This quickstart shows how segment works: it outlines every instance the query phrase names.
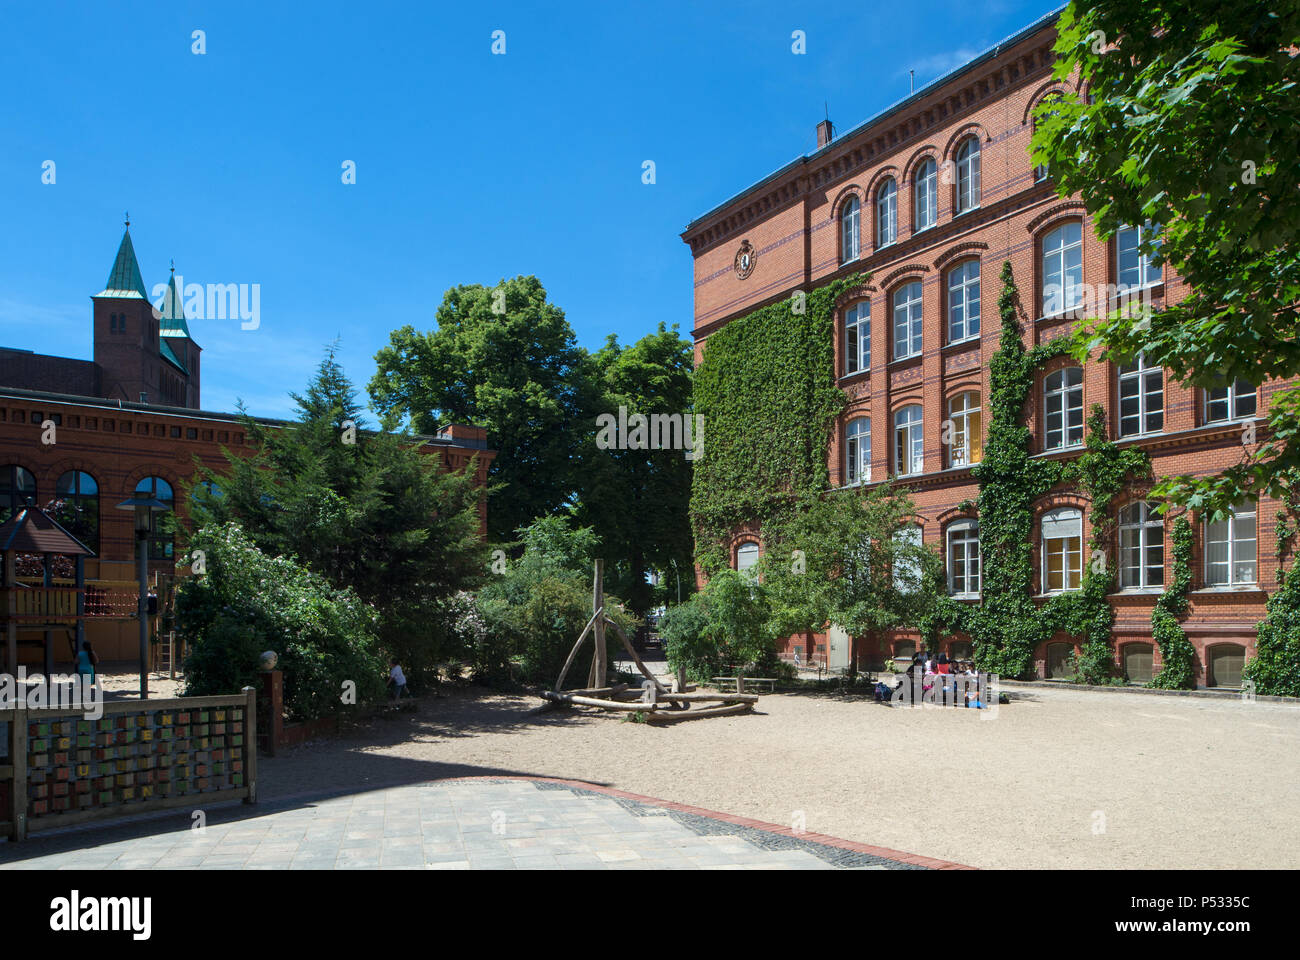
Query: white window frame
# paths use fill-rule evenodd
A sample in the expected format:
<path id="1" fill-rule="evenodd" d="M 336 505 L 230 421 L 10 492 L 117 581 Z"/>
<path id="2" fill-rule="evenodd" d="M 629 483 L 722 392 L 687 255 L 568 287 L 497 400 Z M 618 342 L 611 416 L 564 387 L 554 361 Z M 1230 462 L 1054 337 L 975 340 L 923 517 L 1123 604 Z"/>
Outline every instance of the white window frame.
<path id="1" fill-rule="evenodd" d="M 869 417 L 855 417 L 846 424 L 845 436 L 844 481 L 846 486 L 855 486 L 871 482 L 871 422 Z"/>
<path id="2" fill-rule="evenodd" d="M 1123 438 L 1149 435 L 1163 432 L 1164 409 L 1163 368 L 1148 365 L 1143 354 L 1139 354 L 1132 363 L 1119 366 L 1117 409 L 1119 420 L 1119 436 Z M 1124 414 L 1124 403 L 1126 399 L 1137 399 L 1137 412 L 1133 414 Z M 1136 431 L 1130 427 L 1135 418 L 1137 423 Z M 1159 422 L 1152 423 L 1157 417 Z"/>
<path id="3" fill-rule="evenodd" d="M 938 221 L 938 188 L 937 165 L 933 159 L 928 157 L 921 161 L 914 179 L 915 191 L 914 232 L 920 232 L 936 226 Z"/>
<path id="4" fill-rule="evenodd" d="M 1044 411 L 1043 432 L 1044 450 L 1072 449 L 1084 444 L 1083 389 L 1083 369 L 1078 367 L 1063 367 L 1044 378 Z M 1059 407 L 1061 426 L 1055 430 L 1049 425 L 1054 405 Z M 1068 383 L 1069 373 L 1078 373 L 1078 382 L 1074 384 Z M 1059 432 L 1060 441 L 1054 444 L 1051 437 Z M 1059 380 L 1059 386 L 1052 386 L 1054 380 Z M 1071 442 L 1072 434 L 1078 437 Z"/>
<path id="5" fill-rule="evenodd" d="M 1148 223 L 1139 227 L 1121 226 L 1115 235 L 1115 267 L 1117 288 L 1133 290 L 1158 285 L 1163 282 L 1163 268 L 1153 263 L 1160 240 L 1152 238 L 1153 253 L 1149 255 L 1141 253 L 1141 243 L 1151 237 L 1157 237 L 1159 228 Z M 1127 255 L 1136 257 L 1136 264 L 1126 269 L 1123 265 L 1123 258 Z M 1133 280 L 1125 281 L 1126 271 L 1135 274 Z"/>
<path id="6" fill-rule="evenodd" d="M 1064 315 L 1078 309 L 1083 301 L 1082 224 L 1080 220 L 1069 220 L 1043 235 L 1041 248 L 1040 265 L 1042 273 L 1040 294 L 1042 315 L 1048 317 Z M 1059 290 L 1059 299 L 1054 299 L 1050 293 L 1055 285 Z"/>
<path id="7" fill-rule="evenodd" d="M 756 575 L 749 573 L 758 562 L 760 551 L 759 544 L 755 541 L 744 541 L 736 546 L 736 571 L 752 578 Z M 742 552 L 746 558 L 751 557 L 753 558 L 742 566 Z"/>
<path id="8" fill-rule="evenodd" d="M 911 281 L 898 288 L 892 297 L 894 342 L 893 346 L 893 360 L 902 360 L 921 355 L 923 347 L 923 289 L 920 281 Z M 900 328 L 903 334 L 900 339 Z"/>
<path id="9" fill-rule="evenodd" d="M 870 300 L 862 300 L 848 306 L 845 311 L 845 376 L 867 371 L 870 367 Z M 854 365 L 854 356 L 856 352 L 856 365 Z"/>
<path id="10" fill-rule="evenodd" d="M 876 247 L 880 248 L 896 242 L 898 231 L 898 197 L 896 180 L 889 176 L 877 190 L 876 209 Z"/>
<path id="11" fill-rule="evenodd" d="M 1239 503 L 1231 508 L 1228 517 L 1216 523 L 1205 521 L 1203 525 L 1203 541 L 1205 545 L 1205 583 L 1211 587 L 1232 587 L 1258 584 L 1258 535 L 1257 508 L 1249 503 Z M 1225 544 L 1225 559 L 1220 562 L 1211 561 L 1212 545 L 1219 543 Z M 1243 537 L 1239 528 L 1249 523 L 1250 537 Z M 1212 572 L 1213 568 L 1224 567 L 1225 579 Z M 1249 565 L 1248 576 L 1237 568 Z"/>
<path id="12" fill-rule="evenodd" d="M 861 206 L 857 195 L 851 195 L 845 202 L 840 214 L 841 242 L 841 264 L 848 263 L 857 260 L 861 254 Z"/>
<path id="13" fill-rule="evenodd" d="M 979 259 L 962 261 L 950 269 L 947 275 L 947 311 L 948 343 L 953 344 L 978 338 L 980 334 L 980 289 L 981 272 Z M 960 315 L 960 333 L 955 318 Z"/>
<path id="14" fill-rule="evenodd" d="M 893 455 L 896 476 L 915 476 L 924 473 L 924 454 L 923 409 L 920 404 L 909 404 L 895 411 L 893 418 Z M 908 463 L 902 463 L 905 455 Z"/>
<path id="15" fill-rule="evenodd" d="M 972 519 L 955 521 L 948 527 L 946 535 L 947 543 L 946 553 L 948 577 L 948 591 L 951 596 L 965 598 L 978 598 L 982 590 L 980 545 L 977 520 Z M 957 584 L 959 571 L 963 589 L 958 589 Z M 959 546 L 961 555 L 956 554 Z"/>
<path id="16" fill-rule="evenodd" d="M 956 189 L 955 215 L 979 208 L 981 200 L 981 146 L 977 136 L 971 136 L 966 138 L 958 148 L 956 156 Z"/>
<path id="17" fill-rule="evenodd" d="M 1040 520 L 1041 573 L 1043 594 L 1078 591 L 1082 586 L 1082 512 L 1076 508 L 1064 507 L 1048 511 Z M 1062 559 L 1062 581 L 1059 587 L 1052 587 L 1050 576 L 1051 557 L 1059 555 Z M 1070 526 L 1074 526 L 1074 533 L 1060 531 L 1068 531 Z M 1062 544 L 1058 549 L 1051 544 Z M 1049 537 L 1049 529 L 1054 535 Z"/>
<path id="18" fill-rule="evenodd" d="M 948 401 L 948 414 L 953 426 L 950 438 L 949 451 L 949 466 L 954 467 L 970 466 L 982 460 L 982 443 L 980 447 L 980 459 L 971 459 L 971 435 L 982 430 L 982 421 L 979 391 L 967 390 L 959 393 Z M 970 405 L 973 397 L 974 406 Z"/>
<path id="19" fill-rule="evenodd" d="M 1119 583 L 1121 589 L 1150 589 L 1164 586 L 1164 522 L 1153 504 L 1140 500 L 1125 505 L 1118 513 Z"/>
<path id="20" fill-rule="evenodd" d="M 1205 420 L 1206 424 L 1219 423 L 1230 423 L 1258 417 L 1258 389 L 1238 378 L 1226 387 L 1206 389 L 1204 393 L 1205 399 Z M 1212 411 L 1215 404 L 1223 404 L 1227 415 L 1222 417 L 1215 416 Z M 1249 397 L 1251 410 L 1247 412 L 1239 412 Z"/>
<path id="21" fill-rule="evenodd" d="M 894 587 L 899 594 L 909 594 L 917 592 L 920 588 L 923 571 L 920 558 L 900 558 L 896 556 L 892 568 Z M 923 547 L 923 530 L 919 524 L 908 524 L 895 531 L 892 537 L 894 545 Z"/>

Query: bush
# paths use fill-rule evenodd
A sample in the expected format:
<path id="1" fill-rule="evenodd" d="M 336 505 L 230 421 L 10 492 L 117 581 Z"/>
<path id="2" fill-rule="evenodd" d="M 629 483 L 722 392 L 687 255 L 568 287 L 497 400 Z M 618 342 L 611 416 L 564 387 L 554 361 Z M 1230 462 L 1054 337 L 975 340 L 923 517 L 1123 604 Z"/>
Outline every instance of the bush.
<path id="1" fill-rule="evenodd" d="M 770 607 L 763 587 L 746 575 L 733 570 L 723 570 L 712 578 L 702 592 L 667 610 L 660 622 L 660 634 L 664 637 L 667 658 L 674 669 L 684 665 L 689 676 L 699 681 L 705 681 L 734 665 L 767 676 L 779 676 L 780 662 L 776 654 Z"/>
<path id="2" fill-rule="evenodd" d="M 694 594 L 686 601 L 669 607 L 659 619 L 658 631 L 664 643 L 667 660 L 674 670 L 684 667 L 689 678 L 698 682 L 706 682 L 718 673 L 719 665 L 718 649 L 708 635 L 709 621 L 702 594 Z"/>
<path id="3" fill-rule="evenodd" d="M 344 683 L 353 682 L 358 703 L 383 697 L 387 667 L 374 638 L 374 612 L 348 589 L 337 589 L 288 558 L 268 556 L 255 547 L 236 523 L 202 527 L 193 537 L 190 549 L 203 550 L 207 573 L 186 579 L 177 590 L 177 629 L 192 650 L 185 664 L 186 695 L 230 694 L 257 682 L 259 653 L 268 649 L 276 651 L 283 674 L 285 710 L 291 719 L 309 719 L 342 711 Z"/>

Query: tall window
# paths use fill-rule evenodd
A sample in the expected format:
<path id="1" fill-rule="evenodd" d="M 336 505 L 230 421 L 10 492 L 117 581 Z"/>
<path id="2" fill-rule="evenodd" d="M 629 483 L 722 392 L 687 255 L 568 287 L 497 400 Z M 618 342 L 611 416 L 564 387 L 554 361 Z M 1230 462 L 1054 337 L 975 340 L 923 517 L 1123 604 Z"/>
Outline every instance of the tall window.
<path id="1" fill-rule="evenodd" d="M 1155 506 L 1140 500 L 1121 508 L 1119 515 L 1120 585 L 1125 588 L 1142 588 L 1163 586 L 1164 582 L 1164 530 L 1162 518 L 1156 513 Z"/>
<path id="2" fill-rule="evenodd" d="M 1119 377 L 1120 437 L 1160 432 L 1163 427 L 1163 372 L 1161 368 L 1148 365 L 1140 353 L 1133 362 L 1119 366 Z"/>
<path id="3" fill-rule="evenodd" d="M 956 213 L 960 213 L 979 207 L 981 198 L 980 145 L 977 137 L 970 137 L 964 141 L 958 150 L 956 159 L 957 179 Z"/>
<path id="4" fill-rule="evenodd" d="M 894 242 L 897 238 L 897 187 L 893 178 L 887 178 L 878 190 L 876 205 L 876 246 L 881 247 Z"/>
<path id="5" fill-rule="evenodd" d="M 26 499 L 31 498 L 35 503 L 36 493 L 36 485 L 33 475 L 20 465 L 0 466 L 0 522 L 6 521 L 22 509 L 26 504 Z"/>
<path id="6" fill-rule="evenodd" d="M 934 226 L 938 219 L 937 165 L 933 159 L 927 157 L 918 167 L 915 178 L 915 223 L 914 230 L 918 232 Z"/>
<path id="7" fill-rule="evenodd" d="M 751 542 L 745 542 L 738 546 L 736 553 L 736 569 L 750 578 L 756 575 L 752 572 L 759 559 L 759 547 L 757 543 Z"/>
<path id="8" fill-rule="evenodd" d="M 912 282 L 905 285 L 895 292 L 893 299 L 894 327 L 894 342 L 893 355 L 895 360 L 910 357 L 920 354 L 922 349 L 922 286 L 920 282 Z"/>
<path id="9" fill-rule="evenodd" d="M 1070 508 L 1061 508 L 1047 512 L 1041 522 L 1043 581 L 1044 591 L 1048 593 L 1079 589 L 1081 584 L 1082 564 L 1082 519 L 1080 511 Z"/>
<path id="10" fill-rule="evenodd" d="M 1049 450 L 1075 446 L 1083 443 L 1083 372 L 1081 368 L 1073 367 L 1063 369 L 1049 375 L 1044 381 L 1045 399 L 1045 426 L 1044 449 Z"/>
<path id="11" fill-rule="evenodd" d="M 845 485 L 853 485 L 871 482 L 871 426 L 869 418 L 855 418 L 847 423 L 845 435 Z"/>
<path id="12" fill-rule="evenodd" d="M 845 203 L 841 213 L 841 262 L 846 263 L 857 259 L 860 254 L 860 202 L 856 196 L 850 196 Z"/>
<path id="13" fill-rule="evenodd" d="M 920 589 L 922 572 L 921 560 L 918 554 L 922 544 L 922 528 L 917 525 L 907 525 L 895 532 L 892 538 L 896 550 L 893 566 L 893 576 L 895 588 L 899 593 L 913 593 Z"/>
<path id="14" fill-rule="evenodd" d="M 1141 227 L 1121 227 L 1116 234 L 1116 267 L 1117 285 L 1121 287 L 1136 288 L 1157 284 L 1162 281 L 1162 269 L 1153 262 L 1159 247 L 1159 241 L 1156 237 L 1158 227 L 1147 224 Z M 1154 246 L 1151 254 L 1143 254 L 1139 248 L 1144 241 Z"/>
<path id="15" fill-rule="evenodd" d="M 862 301 L 849 306 L 845 312 L 845 374 L 851 374 L 869 369 L 870 361 L 870 301 Z"/>
<path id="16" fill-rule="evenodd" d="M 954 267 L 948 274 L 948 342 L 953 343 L 978 336 L 980 332 L 980 264 L 978 260 L 971 260 Z"/>
<path id="17" fill-rule="evenodd" d="M 1257 410 L 1257 400 L 1256 389 L 1243 380 L 1238 379 L 1228 386 L 1206 390 L 1206 423 L 1229 421 L 1254 417 Z"/>
<path id="18" fill-rule="evenodd" d="M 1082 302 L 1082 260 L 1081 221 L 1070 221 L 1047 233 L 1042 242 L 1042 310 L 1044 316 L 1053 316 L 1077 308 Z"/>
<path id="19" fill-rule="evenodd" d="M 151 511 L 148 555 L 151 562 L 162 564 L 169 564 L 173 561 L 174 547 L 174 536 L 165 530 L 167 513 Z M 135 497 L 152 497 L 166 504 L 169 511 L 174 509 L 174 494 L 171 485 L 163 478 L 152 476 L 143 479 L 138 483 L 134 493 Z"/>
<path id="20" fill-rule="evenodd" d="M 977 522 L 973 520 L 961 520 L 950 525 L 947 532 L 947 564 L 949 593 L 955 596 L 978 596 L 981 588 L 980 551 Z"/>
<path id="21" fill-rule="evenodd" d="M 1222 521 L 1205 523 L 1204 539 L 1206 552 L 1206 583 L 1211 586 L 1229 586 L 1255 583 L 1257 546 L 1256 509 L 1254 505 L 1242 502 L 1231 508 L 1229 515 Z"/>
<path id="22" fill-rule="evenodd" d="M 982 460 L 982 427 L 979 394 L 973 390 L 958 394 L 950 400 L 948 406 L 951 428 L 948 432 L 949 448 L 949 465 L 953 467 L 970 466 Z"/>
<path id="23" fill-rule="evenodd" d="M 60 476 L 56 484 L 56 497 L 62 501 L 62 506 L 56 509 L 55 519 L 87 547 L 98 553 L 99 525 L 99 501 L 97 483 L 90 474 L 80 471 L 69 471 Z"/>
<path id="24" fill-rule="evenodd" d="M 918 405 L 908 405 L 897 411 L 894 416 L 894 459 L 896 474 L 902 476 L 921 474 L 924 469 L 923 452 L 922 407 Z"/>

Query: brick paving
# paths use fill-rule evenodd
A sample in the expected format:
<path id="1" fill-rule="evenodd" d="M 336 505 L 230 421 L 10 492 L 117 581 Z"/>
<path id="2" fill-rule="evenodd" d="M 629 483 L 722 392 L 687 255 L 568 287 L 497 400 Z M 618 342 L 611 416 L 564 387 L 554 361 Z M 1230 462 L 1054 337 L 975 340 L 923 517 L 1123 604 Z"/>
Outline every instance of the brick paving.
<path id="1" fill-rule="evenodd" d="M 127 824 L 70 829 L 15 844 L 0 844 L 0 869 L 647 869 L 903 869 L 950 868 L 956 865 L 779 827 L 589 785 L 534 778 L 431 781 L 318 799 L 288 798 L 257 806 L 229 805 L 205 811 L 206 827 L 193 830 L 193 810 Z"/>

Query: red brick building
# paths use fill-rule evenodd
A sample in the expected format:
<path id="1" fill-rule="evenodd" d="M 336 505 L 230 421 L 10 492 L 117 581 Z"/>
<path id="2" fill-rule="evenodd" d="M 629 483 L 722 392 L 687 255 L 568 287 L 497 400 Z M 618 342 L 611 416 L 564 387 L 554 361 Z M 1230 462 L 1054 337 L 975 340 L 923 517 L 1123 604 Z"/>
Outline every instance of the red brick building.
<path id="1" fill-rule="evenodd" d="M 1079 198 L 1060 199 L 1047 171 L 1033 167 L 1029 154 L 1033 107 L 1061 88 L 1053 77 L 1054 13 L 838 138 L 828 122 L 818 125 L 818 147 L 694 221 L 682 235 L 694 258 L 694 334 L 697 364 L 712 333 L 736 317 L 842 276 L 867 271 L 869 283 L 840 297 L 835 318 L 837 378 L 849 402 L 826 452 L 832 484 L 873 483 L 892 476 L 912 493 L 921 537 L 945 557 L 951 593 L 975 603 L 979 595 L 978 517 L 967 507 L 978 492 L 969 467 L 981 457 L 991 358 L 998 346 L 1000 269 L 1009 260 L 1027 312 L 1026 347 L 1044 343 L 1070 329 L 1073 308 L 1089 288 L 1128 285 L 1159 306 L 1187 296 L 1180 277 L 1138 255 L 1136 229 L 1103 242 Z M 1173 382 L 1159 370 L 1059 358 L 1041 367 L 1027 415 L 1036 457 L 1069 458 L 1081 453 L 1085 418 L 1094 403 L 1106 408 L 1111 437 L 1148 452 L 1155 476 L 1212 474 L 1241 458 L 1247 423 L 1265 420 L 1278 383 L 1204 391 Z M 1274 523 L 1279 504 L 1265 500 L 1214 526 L 1196 519 L 1191 610 L 1183 625 L 1196 650 L 1199 685 L 1237 685 L 1268 592 L 1278 584 Z M 1150 620 L 1153 604 L 1172 577 L 1171 522 L 1150 515 L 1144 500 L 1149 484 L 1131 487 L 1116 502 L 1120 589 L 1111 597 L 1116 615 L 1113 637 L 1120 671 L 1137 682 L 1161 668 Z M 1062 490 L 1035 504 L 1035 590 L 1043 596 L 1077 587 L 1091 529 L 1081 494 Z M 917 638 L 906 634 L 850 640 L 834 629 L 827 635 L 789 638 L 785 650 L 846 667 L 851 649 L 863 665 L 913 651 Z M 1060 677 L 1077 640 L 1060 634 L 1034 653 L 1041 674 Z M 731 544 L 733 565 L 745 566 L 762 546 L 762 530 L 737 530 Z M 956 636 L 942 641 L 950 653 L 967 654 L 969 642 Z"/>
<path id="2" fill-rule="evenodd" d="M 158 310 L 149 302 L 128 231 L 124 236 L 104 291 L 92 297 L 94 360 L 86 361 L 0 348 L 0 521 L 7 519 L 30 498 L 39 507 L 58 499 L 79 507 L 71 531 L 96 554 L 85 561 L 87 588 L 124 600 L 113 608 L 121 616 L 87 617 L 87 634 L 103 660 L 136 658 L 138 631 L 129 597 L 138 595 L 133 515 L 115 507 L 140 490 L 169 503 L 183 517 L 187 512 L 181 484 L 194 474 L 194 459 L 219 471 L 227 462 L 222 450 L 245 451 L 245 425 L 237 415 L 200 409 L 200 348 L 192 338 L 173 276 Z M 452 425 L 436 436 L 418 438 L 422 452 L 440 455 L 444 470 L 462 470 L 477 456 L 477 483 L 483 487 L 493 452 L 483 427 Z M 174 573 L 173 540 L 159 529 L 151 536 L 150 575 Z M 24 632 L 18 660 L 40 665 L 44 640 L 40 630 Z M 480 531 L 486 536 L 486 499 L 479 499 Z M 65 662 L 69 654 L 65 643 L 56 640 L 56 661 Z M 262 425 L 277 426 L 284 421 L 257 418 Z"/>

